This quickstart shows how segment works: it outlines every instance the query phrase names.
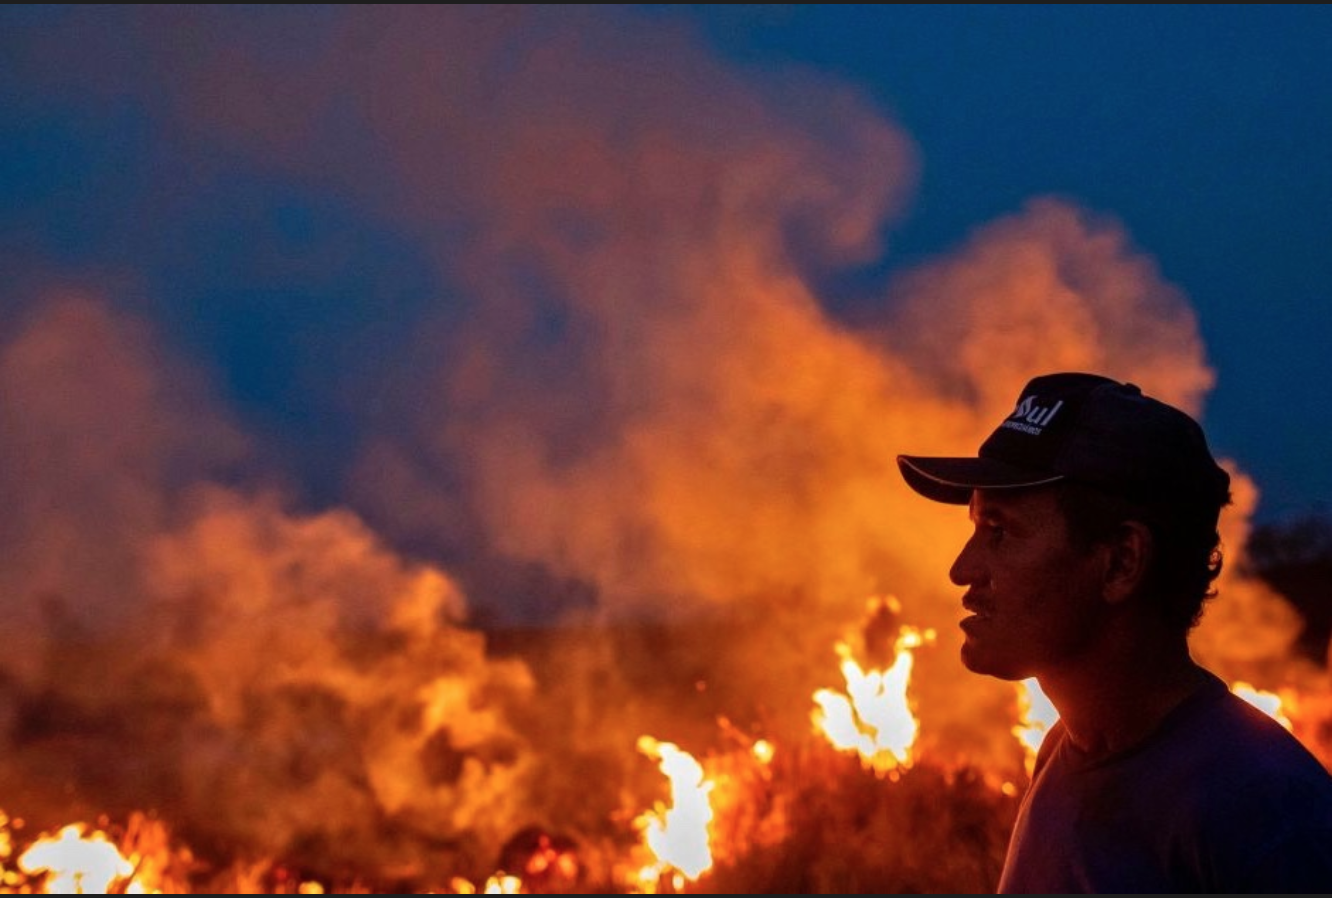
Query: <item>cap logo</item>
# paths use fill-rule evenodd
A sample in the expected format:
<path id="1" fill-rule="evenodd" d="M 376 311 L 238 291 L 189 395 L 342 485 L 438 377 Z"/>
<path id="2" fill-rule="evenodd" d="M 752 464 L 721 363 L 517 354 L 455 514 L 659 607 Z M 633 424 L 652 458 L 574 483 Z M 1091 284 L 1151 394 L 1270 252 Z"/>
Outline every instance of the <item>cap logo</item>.
<path id="1" fill-rule="evenodd" d="M 1038 437 L 1054 417 L 1064 403 L 1060 399 L 1052 406 L 1047 407 L 1036 404 L 1037 396 L 1027 395 L 1022 398 L 1009 418 L 1003 422 L 1002 427 L 1018 430 Z"/>

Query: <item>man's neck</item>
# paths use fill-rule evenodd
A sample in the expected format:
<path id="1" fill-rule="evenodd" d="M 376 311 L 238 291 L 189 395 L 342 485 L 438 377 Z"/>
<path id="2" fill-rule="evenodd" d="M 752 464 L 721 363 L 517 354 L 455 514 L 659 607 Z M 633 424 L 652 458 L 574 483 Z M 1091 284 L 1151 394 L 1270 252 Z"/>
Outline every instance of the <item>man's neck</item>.
<path id="1" fill-rule="evenodd" d="M 1099 757 L 1124 751 L 1151 735 L 1166 716 L 1205 682 L 1208 674 L 1190 658 L 1186 641 L 1181 638 L 1150 645 L 1141 642 L 1124 651 L 1113 651 L 1113 644 L 1105 646 L 1108 650 L 1037 677 L 1042 688 L 1059 713 L 1074 745 L 1088 755 Z"/>

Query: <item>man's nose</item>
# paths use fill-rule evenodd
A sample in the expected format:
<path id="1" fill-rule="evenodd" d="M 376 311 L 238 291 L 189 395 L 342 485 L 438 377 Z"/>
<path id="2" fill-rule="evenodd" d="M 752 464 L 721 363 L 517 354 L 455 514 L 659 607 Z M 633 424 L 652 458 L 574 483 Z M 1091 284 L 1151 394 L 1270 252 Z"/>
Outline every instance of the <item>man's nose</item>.
<path id="1" fill-rule="evenodd" d="M 974 549 L 974 535 L 962 548 L 950 569 L 949 576 L 952 583 L 958 586 L 968 586 L 974 583 L 979 579 L 976 556 Z"/>

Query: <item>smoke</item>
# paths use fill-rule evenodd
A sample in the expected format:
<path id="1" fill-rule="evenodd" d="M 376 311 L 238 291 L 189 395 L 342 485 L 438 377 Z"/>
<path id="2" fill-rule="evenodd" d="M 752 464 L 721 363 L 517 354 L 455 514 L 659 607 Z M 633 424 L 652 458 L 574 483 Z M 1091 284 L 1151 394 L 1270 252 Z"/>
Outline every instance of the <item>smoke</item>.
<path id="1" fill-rule="evenodd" d="M 424 860 L 489 863 L 500 841 L 526 820 L 526 745 L 504 720 L 532 694 L 531 675 L 520 662 L 489 660 L 482 636 L 459 626 L 467 611 L 458 586 L 440 570 L 403 561 L 346 509 L 305 516 L 290 512 L 271 489 L 247 492 L 209 482 L 234 468 L 247 443 L 217 411 L 201 376 L 165 355 L 151 327 L 86 294 L 42 298 L 16 332 L 0 343 L 0 419 L 5 431 L 0 479 L 6 506 L 1 596 L 10 634 L 0 673 L 6 792 L 42 799 L 42 814 L 68 806 L 68 791 L 108 811 L 150 807 L 178 821 L 197 838 L 272 856 L 301 852 L 326 864 L 356 860 L 375 870 Z M 421 840 L 462 839 L 454 853 L 423 852 Z"/>
<path id="2" fill-rule="evenodd" d="M 106 304 L 84 293 L 69 291 L 44 296 L 0 343 L 0 489 L 6 511 L 0 531 L 4 562 L 0 567 L 0 599 L 11 633 L 27 635 L 11 640 L 2 662 L 10 676 L 29 679 L 42 658 L 43 636 L 52 629 L 72 639 L 87 638 L 116 618 L 131 618 L 138 605 L 133 574 L 143 543 L 170 520 L 174 493 L 197 476 L 222 472 L 245 452 L 244 439 L 224 418 L 208 411 L 189 368 L 163 357 L 147 323 L 115 315 Z"/>
<path id="3" fill-rule="evenodd" d="M 484 637 L 458 626 L 466 605 L 455 583 L 437 569 L 406 564 L 345 510 L 304 517 L 290 516 L 269 498 L 247 499 L 213 487 L 194 497 L 189 524 L 152 542 L 145 580 L 162 627 L 156 663 L 169 666 L 201 703 L 178 735 L 182 810 L 189 820 L 208 821 L 213 838 L 246 833 L 254 850 L 291 855 L 297 848 L 324 861 L 380 872 L 412 865 L 412 875 L 439 874 L 462 863 L 483 867 L 529 812 L 531 752 L 507 721 L 532 696 L 531 676 L 521 662 L 495 662 L 486 657 Z M 425 850 L 423 842 L 460 842 L 454 851 Z"/>
<path id="4" fill-rule="evenodd" d="M 897 300 L 883 331 L 889 346 L 948 395 L 966 400 L 988 421 L 1001 420 L 1032 373 L 1061 370 L 1091 371 L 1139 384 L 1149 394 L 1201 417 L 1203 399 L 1216 377 L 1207 363 L 1194 312 L 1180 291 L 1162 279 L 1151 258 L 1137 248 L 1117 221 L 1082 211 L 1054 198 L 1037 198 L 1021 212 L 978 228 L 961 251 L 903 275 L 894 289 Z"/>
<path id="5" fill-rule="evenodd" d="M 1232 476 L 1232 506 L 1223 513 L 1220 530 L 1223 559 L 1222 573 L 1216 583 L 1217 596 L 1208 603 L 1198 629 L 1191 635 L 1192 646 L 1198 659 L 1223 677 L 1272 686 L 1305 681 L 1317 673 L 1308 662 L 1301 662 L 1292 648 L 1304 625 L 1296 608 L 1263 581 L 1245 572 L 1244 562 L 1251 517 L 1259 495 L 1258 486 L 1232 460 L 1225 463 Z"/>

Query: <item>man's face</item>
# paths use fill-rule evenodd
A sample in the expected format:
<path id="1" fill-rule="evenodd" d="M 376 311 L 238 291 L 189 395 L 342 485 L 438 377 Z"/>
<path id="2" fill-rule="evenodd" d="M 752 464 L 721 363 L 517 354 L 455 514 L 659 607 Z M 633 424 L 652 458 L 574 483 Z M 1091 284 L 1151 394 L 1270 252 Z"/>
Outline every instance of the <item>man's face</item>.
<path id="1" fill-rule="evenodd" d="M 964 665 L 970 670 L 1008 680 L 1018 680 L 1054 670 L 1079 656 L 1099 631 L 1105 610 L 1100 585 L 1101 554 L 1095 549 L 1082 549 L 1071 543 L 1067 523 L 1052 487 L 1017 491 L 975 490 L 969 509 L 975 530 L 950 569 L 951 581 L 967 588 L 962 604 L 971 614 L 960 623 L 965 639 L 961 652 Z"/>

